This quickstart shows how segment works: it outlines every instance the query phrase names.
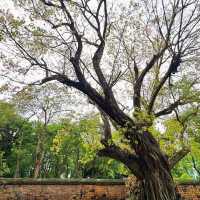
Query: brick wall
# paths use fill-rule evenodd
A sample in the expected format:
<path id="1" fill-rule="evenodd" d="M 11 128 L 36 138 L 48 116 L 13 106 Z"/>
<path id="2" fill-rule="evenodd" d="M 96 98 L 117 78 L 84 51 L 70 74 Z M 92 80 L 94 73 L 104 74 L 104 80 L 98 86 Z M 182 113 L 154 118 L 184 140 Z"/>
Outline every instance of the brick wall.
<path id="1" fill-rule="evenodd" d="M 179 183 L 177 190 L 178 188 L 178 191 L 181 195 L 183 198 L 183 200 L 200 200 L 200 183 L 196 182 L 197 183 L 193 182 L 190 182 L 186 183 L 188 182 L 180 184 Z"/>
<path id="2" fill-rule="evenodd" d="M 120 180 L 83 180 L 85 179 L 77 180 L 49 180 L 13 179 L 0 179 L 0 200 L 123 200 L 125 197 L 125 188 L 124 181 Z M 200 200 L 200 184 L 192 182 L 188 183 L 183 183 L 179 185 L 178 190 L 181 193 L 185 200 Z"/>
<path id="3" fill-rule="evenodd" d="M 119 180 L 112 181 L 110 180 L 90 180 L 86 179 L 76 180 L 53 180 L 47 179 L 49 180 L 13 179 L 0 179 L 0 200 L 60 200 L 120 200 L 124 199 L 125 189 L 123 181 Z"/>

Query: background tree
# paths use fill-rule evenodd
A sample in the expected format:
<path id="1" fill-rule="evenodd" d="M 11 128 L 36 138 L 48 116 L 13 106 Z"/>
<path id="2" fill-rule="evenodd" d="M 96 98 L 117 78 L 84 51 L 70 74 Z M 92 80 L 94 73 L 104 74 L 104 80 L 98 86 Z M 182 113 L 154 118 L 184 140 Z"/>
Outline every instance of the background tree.
<path id="1" fill-rule="evenodd" d="M 4 176 L 18 177 L 23 176 L 21 172 L 21 168 L 23 167 L 23 163 L 30 159 L 26 155 L 27 152 L 31 152 L 27 150 L 32 146 L 30 143 L 26 151 L 25 149 L 27 148 L 22 149 L 21 146 L 28 141 L 29 141 L 29 143 L 34 141 L 34 139 L 30 136 L 32 132 L 31 122 L 30 124 L 27 120 L 27 119 L 22 118 L 17 112 L 13 104 L 1 101 L 0 105 L 1 119 L 0 128 L 1 126 L 0 137 L 1 165 L 3 172 L 2 172 Z M 25 161 L 23 157 L 26 157 Z"/>
<path id="2" fill-rule="evenodd" d="M 113 158 L 124 163 L 137 178 L 140 192 L 133 198 L 151 200 L 172 200 L 176 199 L 175 187 L 170 170 L 188 151 L 182 150 L 168 159 L 155 138 L 149 129 L 157 118 L 173 113 L 173 111 L 178 112 L 177 107 L 184 109 L 185 105 L 190 106 L 192 101 L 198 103 L 199 99 L 194 99 L 190 95 L 198 82 L 198 73 L 192 73 L 198 70 L 199 36 L 199 1 L 186 0 L 160 1 L 132 1 L 128 4 L 122 3 L 121 5 L 104 0 L 98 1 L 77 1 L 59 0 L 53 1 L 37 0 L 23 1 L 14 1 L 23 11 L 24 16 L 17 18 L 7 12 L 1 18 L 1 33 L 2 43 L 14 46 L 11 52 L 3 52 L 4 64 L 8 71 L 12 71 L 13 75 L 19 74 L 26 80 L 28 75 L 32 76 L 31 81 L 39 84 L 43 84 L 52 81 L 60 82 L 65 86 L 74 88 L 86 95 L 102 114 L 104 123 L 104 134 L 101 140 L 104 148 L 99 151 L 99 155 Z M 124 80 L 130 83 L 133 105 L 132 116 L 127 112 L 120 102 L 120 92 Z M 116 144 L 112 138 L 110 122 L 121 132 L 123 148 Z M 184 79 L 188 80 L 187 94 L 175 87 Z M 41 81 L 35 78 L 34 74 L 41 74 Z M 172 74 L 180 74 L 175 79 Z"/>
<path id="3" fill-rule="evenodd" d="M 45 154 L 47 150 L 45 147 L 46 141 L 48 138 L 48 124 L 57 118 L 58 118 L 58 114 L 64 117 L 66 113 L 70 114 L 66 108 L 67 103 L 70 103 L 70 97 L 71 96 L 67 95 L 66 96 L 67 92 L 55 85 L 51 84 L 48 84 L 42 87 L 30 86 L 24 88 L 15 95 L 14 96 L 13 101 L 18 108 L 18 110 L 26 116 L 33 117 L 38 120 L 35 129 L 37 137 L 37 144 L 35 158 L 35 168 L 33 178 L 38 178 L 39 177 L 42 164 Z"/>
<path id="4" fill-rule="evenodd" d="M 184 117 L 186 116 L 190 116 L 191 120 L 187 121 L 187 127 L 188 125 L 187 132 L 187 136 L 191 147 L 191 151 L 190 155 L 183 159 L 177 166 L 174 171 L 175 171 L 175 175 L 176 177 L 180 177 L 184 179 L 187 178 L 192 177 L 197 180 L 199 179 L 199 146 L 200 148 L 199 141 L 199 114 L 197 114 L 197 109 L 190 109 L 184 113 Z"/>

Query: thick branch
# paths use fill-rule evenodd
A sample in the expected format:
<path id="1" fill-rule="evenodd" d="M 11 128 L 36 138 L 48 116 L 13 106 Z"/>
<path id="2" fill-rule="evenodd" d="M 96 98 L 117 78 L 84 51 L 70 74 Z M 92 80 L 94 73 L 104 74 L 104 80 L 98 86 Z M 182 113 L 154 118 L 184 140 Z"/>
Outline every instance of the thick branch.
<path id="1" fill-rule="evenodd" d="M 133 122 L 132 119 L 128 116 L 118 107 L 114 105 L 107 102 L 104 97 L 99 94 L 89 83 L 85 82 L 77 82 L 69 79 L 66 75 L 60 75 L 54 75 L 53 76 L 44 78 L 41 82 L 41 84 L 46 83 L 46 82 L 55 80 L 60 82 L 67 86 L 69 86 L 77 89 L 85 94 L 100 108 L 112 119 L 120 126 L 123 127 L 127 127 L 127 124 L 132 124 L 133 126 Z"/>
<path id="2" fill-rule="evenodd" d="M 107 82 L 100 67 L 100 63 L 102 58 L 105 45 L 104 41 L 103 43 L 102 41 L 101 43 L 98 47 L 98 48 L 95 53 L 92 60 L 93 60 L 93 66 L 96 74 L 101 85 L 103 89 L 105 94 L 109 91 L 108 90 L 109 87 Z"/>
<path id="3" fill-rule="evenodd" d="M 175 110 L 178 106 L 187 104 L 188 102 L 181 101 L 180 99 L 171 104 L 166 108 L 162 110 L 157 112 L 157 113 L 154 114 L 155 117 L 159 117 L 165 115 L 171 114 L 174 110 L 174 108 Z"/>
<path id="4" fill-rule="evenodd" d="M 155 101 L 159 93 L 163 86 L 166 82 L 169 77 L 170 77 L 172 73 L 176 73 L 175 72 L 179 66 L 181 62 L 180 55 L 181 54 L 176 54 L 178 55 L 174 55 L 172 59 L 169 67 L 167 71 L 156 88 L 154 90 L 152 93 L 150 100 L 150 102 L 148 108 L 148 113 L 150 114 L 152 112 Z"/>
<path id="5" fill-rule="evenodd" d="M 53 75 L 49 77 L 45 77 L 47 78 L 42 79 L 41 84 L 48 83 L 46 82 L 57 80 L 55 81 L 59 81 L 59 82 L 67 85 L 71 87 L 73 87 L 80 90 L 81 86 L 80 83 L 69 79 L 66 75 L 61 75 L 62 74 L 58 75 Z"/>
<path id="6" fill-rule="evenodd" d="M 163 54 L 167 48 L 167 45 L 165 45 L 162 50 L 155 55 L 154 55 L 150 61 L 144 69 L 136 81 L 135 85 L 134 86 L 134 107 L 136 108 L 140 108 L 141 106 L 140 97 L 141 99 L 141 89 L 143 81 L 146 75 L 154 65 L 156 62 Z"/>
<path id="7" fill-rule="evenodd" d="M 105 149 L 101 149 L 98 153 L 99 156 L 103 156 L 112 158 L 117 160 L 121 162 L 127 166 L 131 171 L 132 173 L 138 177 L 142 177 L 142 173 L 140 169 L 139 160 L 139 158 L 135 155 L 131 154 L 128 152 L 124 150 L 123 150 L 115 145 L 111 145 L 113 146 L 106 147 Z"/>
<path id="8" fill-rule="evenodd" d="M 94 16 L 98 25 L 97 30 L 98 36 L 100 40 L 100 44 L 98 46 L 97 50 L 94 54 L 93 59 L 93 66 L 99 80 L 100 85 L 101 85 L 104 92 L 104 97 L 99 94 L 87 81 L 81 69 L 80 63 L 81 59 L 81 55 L 83 47 L 82 40 L 82 35 L 78 31 L 73 17 L 65 4 L 63 0 L 59 0 L 61 8 L 67 19 L 67 23 L 61 25 L 67 26 L 71 30 L 71 34 L 75 37 L 77 44 L 77 48 L 74 56 L 70 58 L 72 64 L 76 75 L 79 82 L 74 85 L 74 82 L 69 81 L 67 77 L 60 76 L 56 77 L 56 80 L 68 86 L 71 86 L 81 91 L 85 94 L 97 105 L 111 118 L 117 123 L 121 126 L 126 126 L 128 122 L 133 124 L 133 122 L 119 107 L 116 101 L 112 91 L 107 82 L 100 67 L 100 63 L 102 58 L 105 44 L 106 31 L 107 27 L 107 15 L 106 0 L 100 0 L 97 12 Z M 103 37 L 101 33 L 100 26 L 99 11 L 103 3 L 104 7 L 105 21 L 103 31 Z M 47 6 L 52 6 L 47 4 L 43 1 Z M 49 79 L 53 78 L 55 80 L 55 76 Z"/>
<path id="9" fill-rule="evenodd" d="M 70 22 L 71 23 L 67 26 L 70 28 L 72 34 L 75 36 L 78 46 L 76 51 L 74 57 L 71 57 L 70 60 L 73 65 L 77 78 L 82 82 L 86 82 L 85 78 L 81 70 L 80 64 L 80 60 L 83 47 L 82 42 L 82 36 L 79 34 L 77 29 L 76 29 L 74 20 L 69 11 L 66 7 L 63 1 L 61 0 L 60 1 L 61 7 L 63 11 L 67 16 Z"/>
<path id="10" fill-rule="evenodd" d="M 171 170 L 181 159 L 183 159 L 190 151 L 191 150 L 187 147 L 183 147 L 181 150 L 173 154 L 171 158 L 169 158 L 169 164 Z"/>
<path id="11" fill-rule="evenodd" d="M 104 92 L 104 94 L 108 101 L 112 99 L 113 103 L 117 103 L 116 102 L 114 98 L 113 93 L 103 73 L 100 65 L 102 57 L 104 52 L 106 35 L 107 27 L 107 16 L 108 18 L 107 9 L 106 0 L 101 0 L 99 3 L 95 17 L 97 24 L 98 25 L 96 30 L 97 32 L 98 37 L 100 41 L 100 44 L 99 44 L 95 53 L 92 59 L 93 63 L 93 67 L 98 78 L 100 84 Z M 102 4 L 104 4 L 104 21 L 103 34 L 102 36 L 100 23 L 99 16 L 99 12 L 101 8 Z"/>

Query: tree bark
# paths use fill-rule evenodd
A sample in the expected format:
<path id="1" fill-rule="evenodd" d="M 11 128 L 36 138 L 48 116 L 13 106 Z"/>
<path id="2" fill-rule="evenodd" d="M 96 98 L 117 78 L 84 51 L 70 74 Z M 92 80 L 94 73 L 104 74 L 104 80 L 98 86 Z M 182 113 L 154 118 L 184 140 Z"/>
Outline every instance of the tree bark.
<path id="1" fill-rule="evenodd" d="M 41 168 L 44 156 L 44 141 L 45 143 L 44 137 L 44 133 L 42 132 L 40 133 L 39 133 L 37 145 L 36 150 L 36 155 L 35 162 L 34 173 L 33 177 L 36 178 L 38 178 L 40 175 Z"/>
<path id="2" fill-rule="evenodd" d="M 175 185 L 169 171 L 162 169 L 157 169 L 153 170 L 145 171 L 145 176 L 142 180 L 138 179 L 130 193 L 129 199 L 132 200 L 176 200 L 177 198 L 176 199 L 177 193 L 176 195 Z"/>
<path id="3" fill-rule="evenodd" d="M 140 171 L 142 172 L 142 176 L 138 177 L 136 183 L 134 187 L 130 193 L 130 199 L 133 200 L 176 200 L 177 196 L 175 186 L 170 170 L 170 165 L 168 159 L 165 154 L 163 154 L 157 142 L 151 134 L 145 130 L 143 133 L 134 133 L 134 141 L 138 141 L 135 143 L 133 143 L 133 147 L 138 158 L 140 167 Z"/>
<path id="4" fill-rule="evenodd" d="M 44 151 L 43 151 L 39 153 L 38 152 L 37 157 L 35 162 L 34 177 L 34 178 L 38 178 L 40 175 L 41 168 L 44 156 Z"/>

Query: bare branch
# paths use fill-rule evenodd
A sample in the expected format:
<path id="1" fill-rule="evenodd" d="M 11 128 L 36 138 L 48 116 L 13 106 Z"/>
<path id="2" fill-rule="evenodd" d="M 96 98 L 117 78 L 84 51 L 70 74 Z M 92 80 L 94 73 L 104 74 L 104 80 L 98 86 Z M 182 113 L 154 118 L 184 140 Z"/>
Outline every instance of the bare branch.
<path id="1" fill-rule="evenodd" d="M 154 65 L 156 62 L 163 54 L 167 48 L 167 44 L 165 44 L 161 51 L 154 55 L 150 61 L 141 73 L 140 75 L 136 81 L 135 85 L 134 86 L 134 104 L 135 108 L 140 108 L 141 106 L 141 99 L 140 101 L 141 95 L 141 89 L 143 81 L 146 75 Z"/>
<path id="2" fill-rule="evenodd" d="M 43 79 L 42 78 L 41 84 L 47 83 L 48 82 L 53 81 L 55 80 L 67 85 L 71 87 L 73 87 L 79 89 L 81 88 L 81 84 L 80 83 L 69 79 L 67 76 L 63 75 L 59 74 L 61 75 L 53 75 L 49 77 L 47 77 Z"/>
<path id="3" fill-rule="evenodd" d="M 54 76 L 44 78 L 41 82 L 41 84 L 43 84 L 47 82 L 55 80 L 60 82 L 67 86 L 75 88 L 87 95 L 91 100 L 109 116 L 117 123 L 121 126 L 124 127 L 128 126 L 127 125 L 127 123 L 133 124 L 133 120 L 115 105 L 112 105 L 113 107 L 108 103 L 106 99 L 99 94 L 93 87 L 86 82 L 83 84 L 84 83 L 74 81 L 69 79 L 66 75 L 60 75 L 62 74 L 59 75 L 52 75 Z"/>
<path id="4" fill-rule="evenodd" d="M 159 117 L 165 115 L 171 114 L 174 110 L 175 109 L 179 106 L 182 105 L 184 105 L 190 102 L 185 102 L 180 100 L 180 99 L 171 104 L 166 108 L 162 110 L 155 113 L 154 115 L 155 117 Z"/>
<path id="5" fill-rule="evenodd" d="M 52 2 L 44 0 L 39 0 L 42 2 L 46 5 L 51 7 L 60 8 L 62 7 L 60 6 L 52 3 Z"/>
<path id="6" fill-rule="evenodd" d="M 148 108 L 148 113 L 151 113 L 156 99 L 160 91 L 165 83 L 172 73 L 176 73 L 175 72 L 179 66 L 181 62 L 180 54 L 176 54 L 178 55 L 174 55 L 172 59 L 169 67 L 167 71 L 163 77 L 160 81 L 160 82 L 157 87 L 156 87 L 152 93 L 150 100 L 150 102 Z"/>

